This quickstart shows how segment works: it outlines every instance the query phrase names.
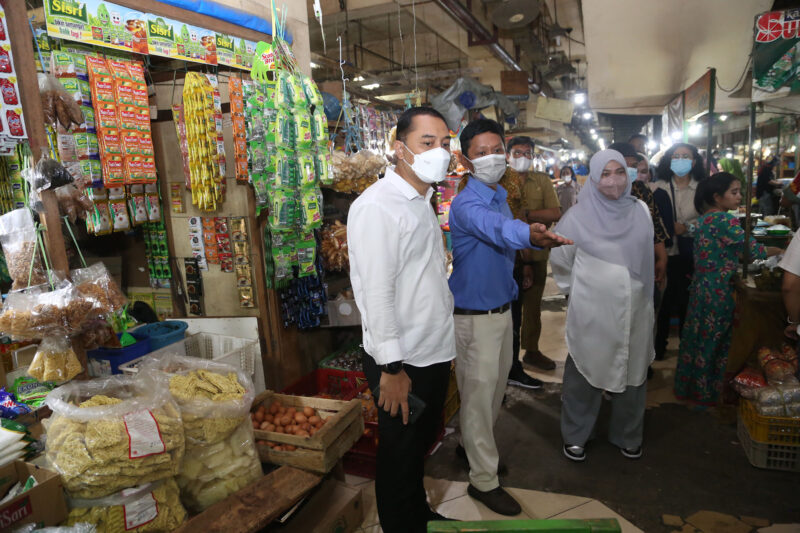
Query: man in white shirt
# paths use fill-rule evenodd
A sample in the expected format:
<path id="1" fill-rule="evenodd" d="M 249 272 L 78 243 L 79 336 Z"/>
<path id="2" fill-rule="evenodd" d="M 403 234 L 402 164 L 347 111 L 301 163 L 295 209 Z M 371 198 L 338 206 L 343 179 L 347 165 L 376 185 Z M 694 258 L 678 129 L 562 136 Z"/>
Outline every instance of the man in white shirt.
<path id="1" fill-rule="evenodd" d="M 351 206 L 348 218 L 348 241 L 351 281 L 357 305 L 361 314 L 365 355 L 363 359 L 365 373 L 373 392 L 380 385 L 378 400 L 380 437 L 377 455 L 376 496 L 380 522 L 384 533 L 421 533 L 426 531 L 428 521 L 445 519 L 429 508 L 423 482 L 423 460 L 436 435 L 447 391 L 451 362 L 456 356 L 453 314 L 453 298 L 447 284 L 446 263 L 441 230 L 430 202 L 433 191 L 431 184 L 443 180 L 450 162 L 450 134 L 444 118 L 432 108 L 410 108 L 399 117 L 394 148 L 398 159 L 396 168 L 387 170 L 385 177 L 367 189 Z M 426 405 L 417 421 L 409 422 L 409 392 Z"/>

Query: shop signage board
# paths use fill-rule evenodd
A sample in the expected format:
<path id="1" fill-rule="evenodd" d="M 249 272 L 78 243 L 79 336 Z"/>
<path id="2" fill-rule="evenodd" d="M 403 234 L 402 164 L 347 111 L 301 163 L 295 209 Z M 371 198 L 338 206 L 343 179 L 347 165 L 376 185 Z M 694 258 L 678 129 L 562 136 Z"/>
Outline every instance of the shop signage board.
<path id="1" fill-rule="evenodd" d="M 564 100 L 553 98 L 548 98 L 541 96 L 537 98 L 535 117 L 538 118 L 571 124 L 574 106 L 572 102 L 568 100 Z"/>
<path id="2" fill-rule="evenodd" d="M 684 107 L 684 115 L 686 120 L 693 121 L 710 111 L 713 99 L 712 95 L 713 87 L 712 70 L 708 70 L 702 77 L 685 90 Z"/>
<path id="3" fill-rule="evenodd" d="M 81 42 L 86 44 L 141 54 L 158 56 L 211 65 L 221 65 L 248 70 L 252 67 L 252 57 L 255 51 L 256 42 L 216 32 L 157 15 L 139 12 L 113 3 L 100 0 L 44 0 L 47 32 L 51 37 Z"/>
<path id="4" fill-rule="evenodd" d="M 44 0 L 47 31 L 50 36 L 120 50 L 142 54 L 148 54 L 148 48 L 144 14 L 126 7 L 99 0 Z"/>
<path id="5" fill-rule="evenodd" d="M 752 101 L 762 101 L 800 94 L 800 7 L 786 10 L 763 13 L 755 18 L 752 68 L 753 72 L 753 82 Z"/>
<path id="6" fill-rule="evenodd" d="M 147 39 L 150 54 L 175 59 L 212 65 L 217 65 L 216 34 L 208 30 L 187 24 L 171 19 L 147 13 Z"/>

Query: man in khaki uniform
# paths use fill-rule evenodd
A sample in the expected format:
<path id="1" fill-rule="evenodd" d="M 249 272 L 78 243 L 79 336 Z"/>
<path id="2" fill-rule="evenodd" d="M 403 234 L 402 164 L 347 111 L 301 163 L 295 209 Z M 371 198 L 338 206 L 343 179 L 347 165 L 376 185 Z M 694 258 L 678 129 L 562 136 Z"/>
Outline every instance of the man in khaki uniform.
<path id="1" fill-rule="evenodd" d="M 548 250 L 524 250 L 518 253 L 515 269 L 515 278 L 520 287 L 520 296 L 512 307 L 514 337 L 513 364 L 509 376 L 509 384 L 531 389 L 541 388 L 541 382 L 525 374 L 519 359 L 520 344 L 525 351 L 524 362 L 543 370 L 553 370 L 556 364 L 539 350 L 539 340 L 541 332 L 541 301 L 547 277 Z M 531 169 L 534 143 L 530 137 L 521 136 L 512 138 L 508 143 L 507 152 L 509 167 L 500 183 L 508 192 L 508 203 L 514 217 L 529 223 L 541 223 L 548 226 L 558 221 L 561 215 L 559 200 L 549 176 Z"/>

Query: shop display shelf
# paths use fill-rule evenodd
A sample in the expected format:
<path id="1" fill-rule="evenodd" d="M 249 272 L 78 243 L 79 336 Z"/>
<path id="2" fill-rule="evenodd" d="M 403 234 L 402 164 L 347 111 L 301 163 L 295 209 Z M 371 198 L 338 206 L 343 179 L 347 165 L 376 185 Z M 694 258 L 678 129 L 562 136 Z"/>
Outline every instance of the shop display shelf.
<path id="1" fill-rule="evenodd" d="M 362 435 L 364 430 L 363 418 L 361 414 L 361 402 L 357 400 L 348 401 L 281 394 L 265 391 L 257 396 L 253 403 L 253 409 L 261 405 L 269 406 L 274 400 L 278 400 L 285 406 L 300 408 L 311 407 L 326 421 L 324 426 L 311 437 L 306 437 L 254 429 L 255 439 L 296 446 L 296 451 L 277 451 L 263 444 L 257 445 L 262 462 L 291 466 L 318 473 L 328 473 Z"/>
<path id="2" fill-rule="evenodd" d="M 737 432 L 739 440 L 750 463 L 754 466 L 760 468 L 796 472 L 800 472 L 800 446 L 796 446 L 764 443 L 755 441 L 749 433 L 747 428 L 742 419 L 740 417 L 737 426 Z"/>
<path id="3" fill-rule="evenodd" d="M 780 417 L 773 417 L 760 415 L 751 401 L 742 398 L 739 405 L 739 420 L 744 425 L 752 440 L 760 444 L 764 444 L 800 447 L 800 418 Z"/>

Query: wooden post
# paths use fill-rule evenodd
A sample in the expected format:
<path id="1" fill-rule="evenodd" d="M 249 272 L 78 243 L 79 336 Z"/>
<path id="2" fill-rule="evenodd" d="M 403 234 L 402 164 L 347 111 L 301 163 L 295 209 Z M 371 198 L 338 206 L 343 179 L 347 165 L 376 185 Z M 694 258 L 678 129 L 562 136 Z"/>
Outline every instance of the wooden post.
<path id="1" fill-rule="evenodd" d="M 18 83 L 22 108 L 30 146 L 35 160 L 39 159 L 41 155 L 50 152 L 45 127 L 45 121 L 40 99 L 32 36 L 25 2 L 12 0 L 2 0 L 6 16 L 7 25 Z M 44 210 L 40 219 L 47 229 L 45 235 L 49 259 L 54 270 L 69 273 L 69 269 L 57 201 L 53 191 L 47 189 L 40 194 Z"/>

